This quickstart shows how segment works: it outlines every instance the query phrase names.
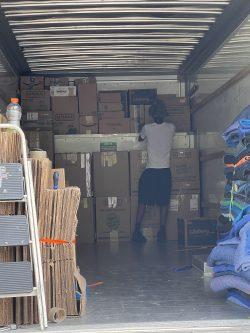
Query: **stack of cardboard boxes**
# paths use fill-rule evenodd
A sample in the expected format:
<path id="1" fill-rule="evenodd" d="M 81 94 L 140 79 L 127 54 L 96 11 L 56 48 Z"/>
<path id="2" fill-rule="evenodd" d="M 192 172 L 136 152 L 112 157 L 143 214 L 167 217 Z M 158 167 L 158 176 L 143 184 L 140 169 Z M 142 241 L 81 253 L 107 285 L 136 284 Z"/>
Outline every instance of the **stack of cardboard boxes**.
<path id="1" fill-rule="evenodd" d="M 97 105 L 97 86 L 95 78 L 90 78 L 86 80 L 76 80 L 75 82 L 77 86 L 78 93 L 79 113 L 79 134 L 98 134 L 98 128 Z"/>
<path id="2" fill-rule="evenodd" d="M 76 185 L 80 187 L 82 192 L 82 198 L 79 213 L 79 218 L 80 222 L 78 231 L 81 236 L 79 241 L 84 243 L 98 241 L 110 241 L 129 240 L 134 229 L 138 199 L 138 187 L 139 179 L 147 163 L 147 153 L 143 151 L 120 152 L 116 151 L 104 151 L 91 154 L 56 154 L 56 167 L 61 168 L 65 168 L 66 176 L 70 185 Z M 177 219 L 182 218 L 191 218 L 198 217 L 200 212 L 199 167 L 199 158 L 197 149 L 179 149 L 173 150 L 171 161 L 172 175 L 173 183 L 170 208 L 167 227 L 167 236 L 168 240 L 178 240 Z M 159 228 L 159 224 L 160 216 L 158 207 L 147 207 L 143 227 L 143 232 L 148 239 L 154 239 Z"/>
<path id="3" fill-rule="evenodd" d="M 128 133 L 130 133 L 130 124 L 128 114 L 127 91 L 115 91 L 113 92 L 100 92 L 98 101 L 99 101 L 98 105 L 99 127 L 99 133 L 102 134 Z"/>
<path id="4" fill-rule="evenodd" d="M 167 121 L 174 124 L 176 128 L 176 131 L 181 132 L 189 132 L 190 130 L 191 125 L 190 120 L 190 108 L 188 104 L 188 102 L 186 98 L 179 98 L 175 95 L 165 94 L 161 94 L 163 95 L 158 95 L 158 98 L 163 101 L 166 106 L 168 114 L 168 116 L 166 120 Z"/>
<path id="5" fill-rule="evenodd" d="M 54 144 L 52 128 L 52 115 L 50 99 L 50 91 L 45 88 L 45 81 L 44 77 L 34 76 L 25 76 L 21 78 L 20 85 L 21 99 L 21 103 L 23 111 L 23 117 L 22 115 L 23 125 L 23 129 L 25 130 L 30 149 L 35 149 L 39 148 L 47 151 L 50 159 L 53 160 L 54 154 Z"/>
<path id="6" fill-rule="evenodd" d="M 109 134 L 139 132 L 143 125 L 152 121 L 149 115 L 149 107 L 157 96 L 156 89 L 97 92 L 97 86 L 95 78 L 91 78 L 69 82 L 68 78 L 21 77 L 21 101 L 23 109 L 23 124 L 31 149 L 39 148 L 48 151 L 50 159 L 54 161 L 53 134 Z M 136 215 L 138 196 L 138 181 L 147 164 L 147 154 L 143 151 L 121 152 L 115 151 L 116 147 L 104 146 L 101 152 L 84 154 L 55 154 L 55 161 L 56 167 L 65 169 L 68 185 L 79 186 L 82 194 L 79 212 L 81 241 L 88 242 L 110 240 L 128 240 L 133 232 Z M 198 153 L 195 149 L 173 150 L 171 159 L 173 183 L 168 225 L 167 232 L 168 239 L 177 240 L 177 219 L 181 217 L 191 218 L 199 216 L 199 172 Z M 164 102 L 169 112 L 168 120 L 174 123 L 178 131 L 190 131 L 189 108 L 185 99 L 179 98 L 173 95 L 158 95 Z M 155 208 L 147 207 L 143 230 L 147 238 L 154 238 L 159 227 L 159 211 Z"/>

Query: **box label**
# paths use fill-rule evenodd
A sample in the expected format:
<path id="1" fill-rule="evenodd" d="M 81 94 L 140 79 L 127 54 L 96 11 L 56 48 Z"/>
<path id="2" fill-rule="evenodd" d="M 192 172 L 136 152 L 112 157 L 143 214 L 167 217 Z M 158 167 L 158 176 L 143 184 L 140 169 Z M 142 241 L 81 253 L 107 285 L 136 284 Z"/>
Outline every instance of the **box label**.
<path id="1" fill-rule="evenodd" d="M 179 200 L 177 199 L 171 199 L 170 202 L 170 211 L 173 211 L 178 212 L 179 210 Z"/>
<path id="2" fill-rule="evenodd" d="M 88 207 L 88 200 L 89 199 L 85 198 L 83 200 L 83 205 L 84 209 L 87 209 Z"/>
<path id="3" fill-rule="evenodd" d="M 87 153 L 86 156 L 85 164 L 86 170 L 86 191 L 87 193 L 86 192 L 87 197 L 91 197 L 92 196 L 91 179 L 91 157 L 90 153 Z"/>
<path id="4" fill-rule="evenodd" d="M 198 195 L 192 195 L 192 198 L 190 200 L 190 211 L 198 211 L 199 209 L 199 204 Z"/>
<path id="5" fill-rule="evenodd" d="M 85 158 L 85 154 L 81 154 L 81 168 L 84 169 L 85 169 L 86 165 Z"/>
<path id="6" fill-rule="evenodd" d="M 50 89 L 50 93 L 52 97 L 63 97 L 72 96 L 76 96 L 76 86 L 51 86 Z"/>
<path id="7" fill-rule="evenodd" d="M 108 207 L 111 208 L 116 208 L 117 207 L 117 203 L 118 201 L 117 197 L 108 197 Z"/>
<path id="8" fill-rule="evenodd" d="M 113 242 L 117 242 L 119 239 L 119 232 L 116 230 L 112 230 L 110 233 L 110 241 Z"/>
<path id="9" fill-rule="evenodd" d="M 113 151 L 117 151 L 117 143 L 115 142 L 101 142 L 100 145 L 100 151 L 102 152 Z"/>
<path id="10" fill-rule="evenodd" d="M 117 154 L 114 152 L 102 152 L 101 155 L 101 165 L 104 167 L 113 167 L 116 163 L 117 165 Z"/>
<path id="11" fill-rule="evenodd" d="M 38 112 L 30 112 L 28 113 L 27 114 L 27 121 L 38 121 L 39 117 L 38 116 Z"/>

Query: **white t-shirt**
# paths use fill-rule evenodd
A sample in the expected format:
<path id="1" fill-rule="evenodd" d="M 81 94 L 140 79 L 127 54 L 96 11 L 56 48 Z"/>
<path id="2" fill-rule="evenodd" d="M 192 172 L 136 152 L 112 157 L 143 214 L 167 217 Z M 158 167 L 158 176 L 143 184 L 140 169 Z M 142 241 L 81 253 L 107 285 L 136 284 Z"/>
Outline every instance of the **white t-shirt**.
<path id="1" fill-rule="evenodd" d="M 165 122 L 161 124 L 154 123 L 145 125 L 142 129 L 141 135 L 140 135 L 142 139 L 146 139 L 147 145 L 148 159 L 147 168 L 157 168 L 155 169 L 170 168 L 170 153 L 172 148 L 174 133 L 175 135 L 175 127 L 173 124 Z"/>

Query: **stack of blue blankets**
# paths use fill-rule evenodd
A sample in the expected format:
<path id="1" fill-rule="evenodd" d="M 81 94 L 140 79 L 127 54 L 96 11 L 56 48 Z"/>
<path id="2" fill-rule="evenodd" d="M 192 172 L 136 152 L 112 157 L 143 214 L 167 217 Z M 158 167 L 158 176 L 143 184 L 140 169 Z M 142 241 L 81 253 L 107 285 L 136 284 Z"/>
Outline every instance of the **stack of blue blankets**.
<path id="1" fill-rule="evenodd" d="M 225 167 L 225 173 L 227 181 L 225 188 L 224 198 L 221 202 L 221 214 L 231 222 L 231 228 L 217 244 L 208 257 L 207 264 L 213 268 L 214 275 L 211 284 L 211 289 L 215 292 L 226 292 L 228 300 L 236 304 L 244 307 L 250 310 L 250 139 L 250 105 L 242 111 L 242 112 L 224 132 L 223 137 L 228 146 L 238 148 L 240 144 L 243 148 L 235 155 L 229 154 L 225 155 L 224 159 Z"/>

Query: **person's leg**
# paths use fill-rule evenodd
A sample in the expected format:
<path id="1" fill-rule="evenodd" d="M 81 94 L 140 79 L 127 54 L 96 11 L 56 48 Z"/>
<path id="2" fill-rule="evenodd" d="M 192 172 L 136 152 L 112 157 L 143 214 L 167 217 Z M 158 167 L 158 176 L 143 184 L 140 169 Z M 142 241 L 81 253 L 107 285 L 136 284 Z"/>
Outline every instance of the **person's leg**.
<path id="1" fill-rule="evenodd" d="M 144 243 L 146 242 L 146 238 L 143 235 L 141 230 L 141 226 L 143 222 L 143 220 L 145 213 L 146 205 L 139 203 L 137 211 L 136 221 L 135 225 L 135 229 L 134 231 L 132 240 L 136 242 Z"/>
<path id="2" fill-rule="evenodd" d="M 142 224 L 145 213 L 146 205 L 145 205 L 141 203 L 139 203 L 137 211 L 136 222 L 136 226 L 138 226 L 140 230 L 141 227 L 141 223 Z"/>
<path id="3" fill-rule="evenodd" d="M 159 170 L 158 183 L 158 187 L 159 189 L 157 201 L 159 206 L 160 212 L 160 228 L 157 235 L 157 241 L 160 242 L 165 242 L 166 240 L 166 229 L 168 214 L 170 201 L 171 189 L 171 173 L 169 169 Z"/>
<path id="4" fill-rule="evenodd" d="M 169 207 L 168 205 L 166 206 L 160 206 L 160 226 L 161 228 L 165 228 L 166 230 L 166 226 L 168 214 Z"/>
<path id="5" fill-rule="evenodd" d="M 157 237 L 158 242 L 165 242 L 166 240 L 166 228 L 168 213 L 169 208 L 168 205 L 166 206 L 160 206 L 160 228 L 158 232 Z"/>

